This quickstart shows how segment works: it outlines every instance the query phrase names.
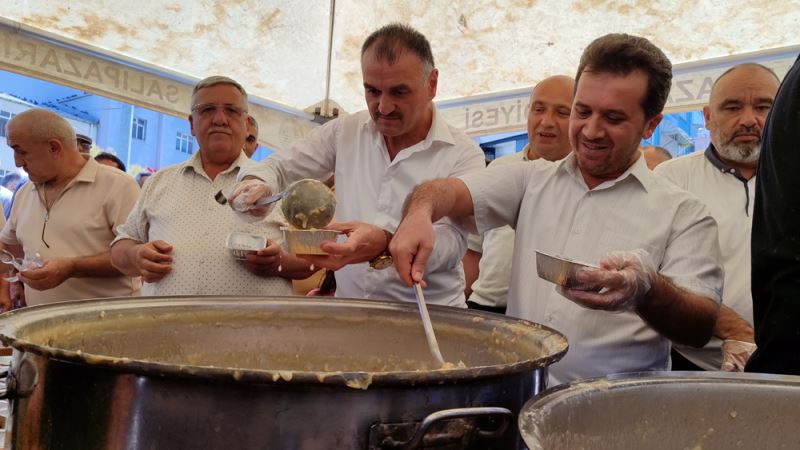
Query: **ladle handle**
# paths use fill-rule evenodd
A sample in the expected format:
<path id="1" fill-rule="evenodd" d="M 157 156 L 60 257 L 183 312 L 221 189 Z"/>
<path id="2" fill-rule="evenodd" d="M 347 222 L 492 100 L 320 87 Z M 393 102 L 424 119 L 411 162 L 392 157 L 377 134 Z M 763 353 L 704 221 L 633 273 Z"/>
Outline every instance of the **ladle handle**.
<path id="1" fill-rule="evenodd" d="M 414 289 L 417 302 L 421 317 L 422 317 L 423 326 L 430 352 L 440 367 L 445 363 L 440 350 L 432 325 L 420 283 L 414 283 Z"/>

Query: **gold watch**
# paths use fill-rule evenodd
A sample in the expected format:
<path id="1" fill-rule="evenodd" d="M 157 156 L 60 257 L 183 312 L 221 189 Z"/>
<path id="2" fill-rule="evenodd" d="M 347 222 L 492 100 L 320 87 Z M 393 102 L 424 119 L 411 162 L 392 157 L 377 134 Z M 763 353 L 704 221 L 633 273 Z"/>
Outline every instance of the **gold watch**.
<path id="1" fill-rule="evenodd" d="M 382 230 L 385 234 L 386 238 L 386 246 L 380 254 L 369 261 L 369 266 L 374 269 L 378 270 L 382 270 L 392 266 L 393 262 L 392 256 L 389 252 L 388 248 L 392 237 L 392 233 L 384 229 Z"/>

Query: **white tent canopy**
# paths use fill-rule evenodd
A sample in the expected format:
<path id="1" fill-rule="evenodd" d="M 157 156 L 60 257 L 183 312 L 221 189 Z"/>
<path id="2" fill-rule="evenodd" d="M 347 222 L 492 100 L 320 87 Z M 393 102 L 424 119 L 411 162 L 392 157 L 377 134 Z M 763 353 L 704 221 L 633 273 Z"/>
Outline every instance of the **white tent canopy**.
<path id="1" fill-rule="evenodd" d="M 800 42 L 800 0 L 735 0 L 655 1 L 565 0 L 462 0 L 454 2 L 427 0 L 339 0 L 334 3 L 328 0 L 141 0 L 136 2 L 24 0 L 0 1 L 0 20 L 17 35 L 0 42 L 0 68 L 35 74 L 37 66 L 56 80 L 59 74 L 52 62 L 32 58 L 28 68 L 19 68 L 29 55 L 21 54 L 15 39 L 34 38 L 45 44 L 62 46 L 179 84 L 178 91 L 209 74 L 224 74 L 239 80 L 258 103 L 277 115 L 269 120 L 285 121 L 287 117 L 309 117 L 303 111 L 325 99 L 329 42 L 333 51 L 330 73 L 330 99 L 349 113 L 364 108 L 359 55 L 364 37 L 385 23 L 404 22 L 416 27 L 430 39 L 440 72 L 438 98 L 443 107 L 484 100 L 517 102 L 536 81 L 553 74 L 574 74 L 581 51 L 592 39 L 609 32 L 624 32 L 649 37 L 666 52 L 678 69 L 706 61 L 706 69 L 737 55 L 775 55 L 785 66 Z M 121 92 L 116 96 L 137 102 L 136 96 Z M 173 109 L 154 106 L 174 114 L 186 105 Z M 66 83 L 86 88 L 76 79 Z M 457 123 L 463 111 L 451 115 Z M 333 35 L 329 38 L 331 16 L 333 20 Z"/>

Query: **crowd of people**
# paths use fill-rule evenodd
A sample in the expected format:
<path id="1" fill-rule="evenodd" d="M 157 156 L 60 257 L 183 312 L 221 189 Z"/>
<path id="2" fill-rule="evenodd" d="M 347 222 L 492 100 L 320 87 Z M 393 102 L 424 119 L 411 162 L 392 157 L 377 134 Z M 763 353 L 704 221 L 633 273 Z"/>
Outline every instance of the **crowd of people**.
<path id="1" fill-rule="evenodd" d="M 361 60 L 366 110 L 332 120 L 291 146 L 258 163 L 249 159 L 257 148 L 258 124 L 249 114 L 246 89 L 232 78 L 212 75 L 195 85 L 188 119 L 199 149 L 189 160 L 134 181 L 116 156 L 102 153 L 93 159 L 82 156 L 81 139 L 61 116 L 38 108 L 15 116 L 7 125 L 7 142 L 30 179 L 17 190 L 0 234 L 1 247 L 27 265 L 17 275 L 28 305 L 75 299 L 145 295 L 292 295 L 292 280 L 306 279 L 319 267 L 335 271 L 336 296 L 413 301 L 412 282 L 424 285 L 428 303 L 492 311 L 548 325 L 566 335 L 571 347 L 565 358 L 550 369 L 551 383 L 622 372 L 650 370 L 744 370 L 752 353 L 751 370 L 800 374 L 800 359 L 792 352 L 799 338 L 790 318 L 800 315 L 795 302 L 800 278 L 796 194 L 786 193 L 799 158 L 790 151 L 798 132 L 797 63 L 783 83 L 771 69 L 755 63 L 735 65 L 716 79 L 703 115 L 712 140 L 706 151 L 675 159 L 664 148 L 639 146 L 660 124 L 672 82 L 672 65 L 664 52 L 646 38 L 615 33 L 597 38 L 584 51 L 574 76 L 558 75 L 541 80 L 532 90 L 527 125 L 529 144 L 520 152 L 485 165 L 484 154 L 471 138 L 445 121 L 434 104 L 439 76 L 427 37 L 406 25 L 390 24 L 375 31 L 362 43 Z M 280 208 L 257 206 L 256 201 L 304 178 L 336 181 L 336 221 L 327 227 L 343 234 L 343 238 L 320 245 L 327 255 L 297 257 L 283 247 Z M 578 286 L 562 287 L 536 277 L 536 250 L 594 263 L 599 267 L 578 272 Z M 226 235 L 234 230 L 267 237 L 267 245 L 238 261 L 225 246 Z M 21 302 L 20 284 L 1 280 L 0 303 L 6 311 Z M 218 191 L 247 209 L 243 214 L 214 199 Z"/>

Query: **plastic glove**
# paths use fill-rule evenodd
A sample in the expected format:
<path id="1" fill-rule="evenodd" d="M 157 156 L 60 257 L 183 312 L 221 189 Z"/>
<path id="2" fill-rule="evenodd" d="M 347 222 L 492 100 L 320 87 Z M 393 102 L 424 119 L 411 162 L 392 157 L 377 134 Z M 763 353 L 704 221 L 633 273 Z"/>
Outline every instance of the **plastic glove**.
<path id="1" fill-rule="evenodd" d="M 721 368 L 722 371 L 731 372 L 743 372 L 746 364 L 750 357 L 755 351 L 757 348 L 756 344 L 732 339 L 725 339 L 722 344 L 723 362 Z"/>
<path id="2" fill-rule="evenodd" d="M 557 287 L 557 291 L 565 297 L 587 308 L 618 312 L 632 311 L 650 290 L 657 274 L 655 266 L 647 251 L 640 249 L 631 251 L 615 251 L 609 252 L 606 258 L 600 262 L 600 268 L 588 268 L 580 269 L 576 275 L 576 279 L 580 284 L 580 288 L 569 288 Z"/>
<path id="3" fill-rule="evenodd" d="M 269 214 L 276 203 L 264 206 L 257 206 L 253 204 L 258 200 L 263 197 L 271 195 L 271 189 L 266 183 L 258 179 L 248 179 L 242 181 L 235 186 L 232 192 L 228 197 L 228 201 L 232 208 L 240 219 L 246 222 L 255 222 L 261 220 Z"/>

